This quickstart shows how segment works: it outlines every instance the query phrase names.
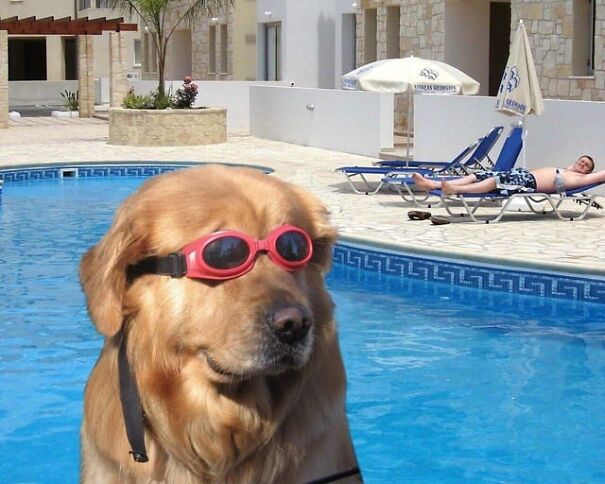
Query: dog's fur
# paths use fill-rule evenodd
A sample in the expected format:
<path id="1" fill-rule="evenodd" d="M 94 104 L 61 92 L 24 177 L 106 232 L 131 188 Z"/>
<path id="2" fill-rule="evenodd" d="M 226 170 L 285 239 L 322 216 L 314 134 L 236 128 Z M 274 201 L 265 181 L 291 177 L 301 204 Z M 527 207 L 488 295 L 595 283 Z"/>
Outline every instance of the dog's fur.
<path id="1" fill-rule="evenodd" d="M 153 178 L 122 204 L 109 231 L 98 244 L 86 253 L 81 264 L 81 280 L 93 324 L 106 337 L 105 345 L 87 384 L 82 432 L 82 483 L 161 482 L 179 484 L 204 482 L 237 483 L 299 483 L 355 468 L 356 462 L 345 413 L 345 377 L 333 316 L 333 303 L 324 286 L 324 275 L 331 262 L 331 248 L 337 233 L 328 223 L 326 210 L 313 196 L 294 186 L 252 169 L 210 166 L 179 171 Z M 304 270 L 292 273 L 277 266 L 264 254 L 259 255 L 253 270 L 240 278 L 216 282 L 147 274 L 129 282 L 126 277 L 128 266 L 150 255 L 164 256 L 205 235 L 224 229 L 238 230 L 260 239 L 285 222 L 306 229 L 314 243 L 314 257 Z M 145 416 L 145 439 L 150 462 L 134 463 L 128 444 L 119 396 L 117 354 L 121 330 L 128 334 L 127 354 L 136 379 Z M 285 306 L 302 307 L 312 318 L 311 331 L 294 350 L 277 339 L 267 322 L 277 309 Z"/>

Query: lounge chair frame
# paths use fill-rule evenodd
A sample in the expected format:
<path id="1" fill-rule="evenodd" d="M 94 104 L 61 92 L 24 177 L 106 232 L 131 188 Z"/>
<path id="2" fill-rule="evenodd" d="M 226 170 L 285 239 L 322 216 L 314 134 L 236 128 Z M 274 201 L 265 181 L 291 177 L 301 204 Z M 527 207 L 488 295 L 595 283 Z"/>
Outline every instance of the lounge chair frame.
<path id="1" fill-rule="evenodd" d="M 485 159 L 492 166 L 493 162 L 489 156 L 489 152 L 503 131 L 503 126 L 496 126 L 486 135 L 479 138 L 465 148 L 450 162 L 389 160 L 375 162 L 373 167 L 353 166 L 340 167 L 334 170 L 343 174 L 355 194 L 374 195 L 386 185 L 386 179 L 413 172 L 417 172 L 424 175 L 465 176 L 477 169 L 486 169 Z M 368 180 L 367 175 L 381 175 L 381 181 L 374 181 Z M 353 182 L 362 182 L 362 188 L 358 189 Z"/>
<path id="2" fill-rule="evenodd" d="M 430 192 L 425 192 L 413 191 L 411 186 L 414 186 L 411 176 L 400 176 L 402 173 L 392 172 L 386 177 L 382 179 L 382 183 L 386 184 L 393 188 L 397 192 L 404 202 L 411 203 L 418 207 L 431 208 L 441 207 L 443 204 L 443 200 L 432 201 L 433 197 L 432 193 L 441 193 L 438 191 Z M 513 168 L 523 147 L 522 128 L 518 127 L 513 127 L 504 143 L 504 144 L 492 169 L 499 171 L 507 171 Z M 445 176 L 438 179 L 443 180 L 451 180 L 458 176 Z M 496 135 L 499 136 L 502 130 Z"/>
<path id="3" fill-rule="evenodd" d="M 440 197 L 442 205 L 449 215 L 458 218 L 470 218 L 474 223 L 498 223 L 510 209 L 513 199 L 523 199 L 531 212 L 544 215 L 552 212 L 561 220 L 566 221 L 583 220 L 595 201 L 596 195 L 586 192 L 595 185 L 567 191 L 563 194 L 537 193 L 519 193 L 508 196 L 503 196 L 491 193 L 477 194 L 458 194 L 450 195 L 444 194 L 440 191 L 432 191 L 431 194 Z M 479 217 L 475 215 L 479 209 L 485 206 L 486 201 L 502 203 L 499 213 L 494 217 L 484 216 Z M 583 209 L 572 216 L 564 216 L 560 209 L 565 200 L 573 200 L 585 205 Z M 553 210 L 537 209 L 531 203 L 541 204 L 547 201 Z M 465 212 L 453 211 L 452 202 L 456 202 L 465 209 Z M 476 198 L 472 204 L 468 202 Z"/>

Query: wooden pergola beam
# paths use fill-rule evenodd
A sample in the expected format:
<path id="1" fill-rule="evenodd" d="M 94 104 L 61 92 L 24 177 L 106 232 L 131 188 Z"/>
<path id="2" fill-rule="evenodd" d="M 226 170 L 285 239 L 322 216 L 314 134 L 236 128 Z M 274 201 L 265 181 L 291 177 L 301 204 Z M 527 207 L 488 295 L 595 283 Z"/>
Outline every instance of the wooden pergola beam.
<path id="1" fill-rule="evenodd" d="M 107 19 L 103 17 L 92 19 L 86 17 L 75 19 L 67 17 L 56 19 L 52 16 L 38 19 L 34 16 L 21 19 L 17 17 L 4 18 L 0 18 L 0 30 L 6 30 L 9 35 L 102 35 L 104 31 L 138 31 L 138 24 L 124 23 L 123 18 Z"/>

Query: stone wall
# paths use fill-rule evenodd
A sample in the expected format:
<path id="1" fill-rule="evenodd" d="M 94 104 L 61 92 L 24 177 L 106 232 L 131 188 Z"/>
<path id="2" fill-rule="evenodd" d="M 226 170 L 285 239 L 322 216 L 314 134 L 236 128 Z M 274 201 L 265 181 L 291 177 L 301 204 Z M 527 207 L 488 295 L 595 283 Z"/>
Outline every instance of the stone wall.
<path id="1" fill-rule="evenodd" d="M 110 107 L 120 107 L 129 90 L 129 83 L 127 78 L 128 66 L 126 59 L 127 52 L 125 39 L 123 32 L 110 32 Z"/>
<path id="2" fill-rule="evenodd" d="M 585 29 L 577 27 L 578 32 L 574 32 L 574 0 L 511 0 L 511 43 L 519 20 L 524 20 L 530 41 L 543 96 L 547 98 L 605 101 L 605 0 L 596 0 L 596 9 L 594 59 L 594 74 L 574 76 L 572 56 L 574 37 L 578 38 L 585 34 Z M 400 56 L 405 57 L 411 55 L 437 60 L 444 60 L 445 44 L 445 0 L 363 0 L 358 2 L 357 15 L 357 67 L 368 62 L 364 59 L 366 8 L 376 8 L 377 38 L 377 59 L 386 58 L 386 10 L 389 5 L 400 5 Z M 405 131 L 406 124 L 408 95 L 395 95 L 395 131 Z"/>
<path id="3" fill-rule="evenodd" d="M 356 65 L 361 66 L 368 62 L 364 58 L 364 51 L 365 41 L 364 36 L 366 16 L 364 11 L 369 8 L 376 8 L 376 21 L 377 25 L 376 52 L 378 60 L 387 58 L 387 7 L 392 6 L 400 6 L 400 30 L 399 34 L 400 42 L 399 49 L 401 57 L 413 55 L 430 59 L 443 60 L 444 56 L 444 0 L 366 0 L 360 3 L 356 11 L 357 23 L 357 39 L 356 44 L 357 50 Z M 395 99 L 394 126 L 395 132 L 407 132 L 408 126 L 408 108 L 409 96 L 404 94 L 396 94 Z"/>
<path id="4" fill-rule="evenodd" d="M 192 75 L 194 79 L 205 80 L 233 80 L 233 26 L 234 22 L 233 7 L 229 7 L 227 13 L 220 17 L 216 23 L 211 23 L 210 19 L 206 17 L 203 18 L 192 27 L 191 40 L 192 38 Z M 227 60 L 227 72 L 221 72 L 222 59 L 221 42 L 221 25 L 227 25 L 227 46 L 226 50 Z M 210 69 L 210 41 L 209 30 L 211 26 L 214 26 L 216 31 L 214 46 L 216 57 L 216 67 L 214 73 Z"/>
<path id="5" fill-rule="evenodd" d="M 109 123 L 109 143 L 117 145 L 144 146 L 179 146 L 213 144 L 225 142 L 227 138 L 226 121 L 226 109 L 218 108 L 183 110 L 141 110 L 117 108 L 111 108 Z"/>
<path id="6" fill-rule="evenodd" d="M 603 63 L 605 54 L 605 0 L 594 0 L 596 4 L 594 71 L 592 75 L 584 75 L 574 76 L 572 58 L 574 37 L 585 35 L 585 31 L 574 32 L 574 19 L 573 0 L 511 0 L 511 35 L 513 35 L 519 20 L 523 18 L 530 41 L 542 92 L 544 97 L 566 99 L 592 100 L 605 101 L 605 67 Z"/>
<path id="7" fill-rule="evenodd" d="M 94 106 L 96 95 L 94 81 L 94 61 L 93 36 L 89 35 L 77 35 L 78 65 L 78 72 L 79 86 L 78 90 L 79 100 L 79 117 L 90 117 L 94 116 L 95 110 Z"/>
<path id="8" fill-rule="evenodd" d="M 8 104 L 9 100 L 8 83 L 8 34 L 6 30 L 0 30 L 0 128 L 8 128 L 9 114 Z"/>

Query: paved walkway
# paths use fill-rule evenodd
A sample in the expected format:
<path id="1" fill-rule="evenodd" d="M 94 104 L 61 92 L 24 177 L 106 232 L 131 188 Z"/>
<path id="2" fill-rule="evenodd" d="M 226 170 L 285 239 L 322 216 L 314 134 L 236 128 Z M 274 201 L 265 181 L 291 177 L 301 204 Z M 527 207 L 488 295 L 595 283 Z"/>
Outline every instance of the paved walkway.
<path id="1" fill-rule="evenodd" d="M 97 119 L 68 121 L 64 119 L 54 122 L 49 118 L 42 118 L 39 125 L 14 124 L 8 129 L 0 131 L 0 166 L 83 161 L 140 161 L 144 160 L 173 161 L 231 162 L 263 165 L 275 168 L 275 175 L 296 183 L 315 193 L 331 210 L 333 220 L 343 237 L 358 240 L 370 239 L 378 244 L 411 252 L 495 263 L 601 275 L 605 277 L 605 210 L 595 211 L 584 221 L 566 222 L 550 217 L 542 217 L 531 214 L 514 214 L 498 224 L 488 225 L 465 223 L 436 226 L 427 221 L 409 221 L 405 213 L 412 208 L 394 194 L 388 193 L 371 196 L 353 195 L 340 174 L 334 172 L 334 168 L 345 165 L 368 165 L 374 160 L 366 157 L 249 137 L 230 137 L 225 144 L 203 146 L 171 148 L 125 147 L 108 145 L 108 123 Z M 443 210 L 431 209 L 434 214 L 443 214 Z"/>

